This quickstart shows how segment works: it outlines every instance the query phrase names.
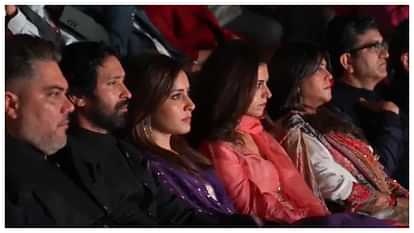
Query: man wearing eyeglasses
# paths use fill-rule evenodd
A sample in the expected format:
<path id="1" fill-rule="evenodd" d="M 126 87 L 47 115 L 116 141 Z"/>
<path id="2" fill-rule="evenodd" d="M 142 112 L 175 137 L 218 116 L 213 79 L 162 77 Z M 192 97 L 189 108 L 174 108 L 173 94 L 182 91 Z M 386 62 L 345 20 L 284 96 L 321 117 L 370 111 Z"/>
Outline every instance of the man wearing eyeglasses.
<path id="1" fill-rule="evenodd" d="M 349 121 L 363 130 L 366 138 L 374 148 L 374 152 L 378 154 L 380 161 L 384 166 L 386 172 L 391 176 L 397 168 L 401 156 L 402 142 L 403 135 L 399 113 L 399 107 L 392 102 L 383 100 L 373 91 L 378 84 L 387 77 L 387 61 L 389 57 L 388 49 L 388 45 L 382 36 L 374 19 L 370 17 L 362 17 L 340 16 L 335 18 L 328 24 L 327 39 L 327 45 L 330 53 L 334 76 L 336 83 L 332 95 L 331 109 L 339 113 L 345 120 Z"/>

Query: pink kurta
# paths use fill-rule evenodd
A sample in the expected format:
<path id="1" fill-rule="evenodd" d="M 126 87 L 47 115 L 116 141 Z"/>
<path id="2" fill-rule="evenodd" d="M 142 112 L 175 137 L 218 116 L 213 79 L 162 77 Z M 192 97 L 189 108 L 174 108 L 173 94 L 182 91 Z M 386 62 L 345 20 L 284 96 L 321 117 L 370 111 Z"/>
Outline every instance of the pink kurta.
<path id="1" fill-rule="evenodd" d="M 258 216 L 263 219 L 281 222 L 291 223 L 306 217 L 317 216 L 323 216 L 329 213 L 320 200 L 314 196 L 312 192 L 305 182 L 280 144 L 270 135 L 264 131 L 259 119 L 247 116 L 243 116 L 237 129 L 240 133 L 251 135 L 261 154 L 254 153 L 250 151 L 242 145 L 223 141 L 217 141 L 209 143 L 203 143 L 200 150 L 211 158 L 218 174 L 231 198 L 234 202 L 236 208 L 240 213 Z"/>

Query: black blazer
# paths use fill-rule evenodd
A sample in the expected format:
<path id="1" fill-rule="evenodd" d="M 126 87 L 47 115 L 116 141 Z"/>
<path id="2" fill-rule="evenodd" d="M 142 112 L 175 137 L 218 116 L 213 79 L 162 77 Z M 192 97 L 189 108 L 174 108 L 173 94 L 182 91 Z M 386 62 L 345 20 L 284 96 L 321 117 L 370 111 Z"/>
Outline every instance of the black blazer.
<path id="1" fill-rule="evenodd" d="M 5 146 L 5 168 L 6 172 L 5 179 L 6 208 L 5 215 L 7 227 L 36 225 L 39 226 L 50 226 L 54 225 L 63 226 L 87 226 L 101 221 L 104 213 L 87 193 L 85 192 L 70 179 L 52 162 L 44 159 L 44 155 L 29 144 L 23 142 L 6 135 Z"/>

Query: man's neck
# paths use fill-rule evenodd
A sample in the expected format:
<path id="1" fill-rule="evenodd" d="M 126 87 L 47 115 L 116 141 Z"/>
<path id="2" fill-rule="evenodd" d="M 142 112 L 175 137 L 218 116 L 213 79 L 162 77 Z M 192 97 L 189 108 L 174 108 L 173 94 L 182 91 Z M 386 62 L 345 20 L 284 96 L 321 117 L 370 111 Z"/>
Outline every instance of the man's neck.
<path id="1" fill-rule="evenodd" d="M 87 130 L 93 132 L 101 134 L 107 134 L 109 133 L 108 130 L 102 128 L 98 126 L 92 122 L 88 119 L 81 115 L 77 115 L 76 117 L 77 119 L 77 123 L 79 127 Z"/>
<path id="2" fill-rule="evenodd" d="M 365 89 L 371 91 L 373 91 L 375 88 L 377 84 L 377 83 L 372 81 L 368 79 L 360 78 L 358 78 L 354 76 L 343 76 L 339 81 L 348 85 L 356 88 Z"/>

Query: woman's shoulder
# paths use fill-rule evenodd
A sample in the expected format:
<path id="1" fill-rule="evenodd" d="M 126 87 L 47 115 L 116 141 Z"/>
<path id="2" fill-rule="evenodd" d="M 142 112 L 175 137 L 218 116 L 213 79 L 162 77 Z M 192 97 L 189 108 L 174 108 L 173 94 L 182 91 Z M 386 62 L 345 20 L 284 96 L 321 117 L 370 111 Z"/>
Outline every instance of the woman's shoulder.
<path id="1" fill-rule="evenodd" d="M 296 135 L 297 133 L 301 133 L 314 137 L 318 137 L 320 136 L 318 132 L 307 122 L 302 113 L 297 111 L 291 111 L 283 116 L 277 121 L 275 125 L 276 125 L 273 134 L 277 136 L 277 138 L 282 138 L 284 137 Z M 285 132 L 282 135 L 281 132 Z"/>
<path id="2" fill-rule="evenodd" d="M 286 135 L 289 131 L 302 128 L 306 125 L 306 122 L 303 117 L 299 112 L 295 112 L 293 111 L 285 114 L 276 120 L 274 126 L 271 131 L 271 134 L 277 136 L 277 138 L 282 136 L 280 135 Z"/>
<path id="3" fill-rule="evenodd" d="M 228 141 L 222 140 L 216 140 L 214 141 L 209 141 L 201 143 L 199 148 L 200 148 L 201 151 L 209 150 L 214 149 L 234 149 L 236 145 L 233 143 Z"/>
<path id="4" fill-rule="evenodd" d="M 298 112 L 294 111 L 288 113 L 280 120 L 282 120 L 282 124 L 288 129 L 295 128 L 303 127 L 306 123 L 306 122 L 303 117 L 303 115 Z"/>
<path id="5" fill-rule="evenodd" d="M 216 140 L 218 141 L 214 141 L 202 143 L 200 147 L 199 146 L 199 151 L 209 156 L 214 159 L 215 158 L 217 159 L 218 157 L 222 158 L 224 154 L 225 155 L 228 155 L 224 157 L 230 157 L 239 158 L 242 154 L 243 156 L 244 152 L 243 145 L 238 143 L 221 140 Z"/>
<path id="6" fill-rule="evenodd" d="M 158 177 L 163 179 L 166 182 L 172 184 L 187 183 L 188 183 L 196 178 L 194 175 L 178 167 L 173 165 L 171 162 L 166 160 L 162 158 L 158 158 L 154 157 L 151 159 L 149 159 L 149 167 L 153 174 Z"/>

